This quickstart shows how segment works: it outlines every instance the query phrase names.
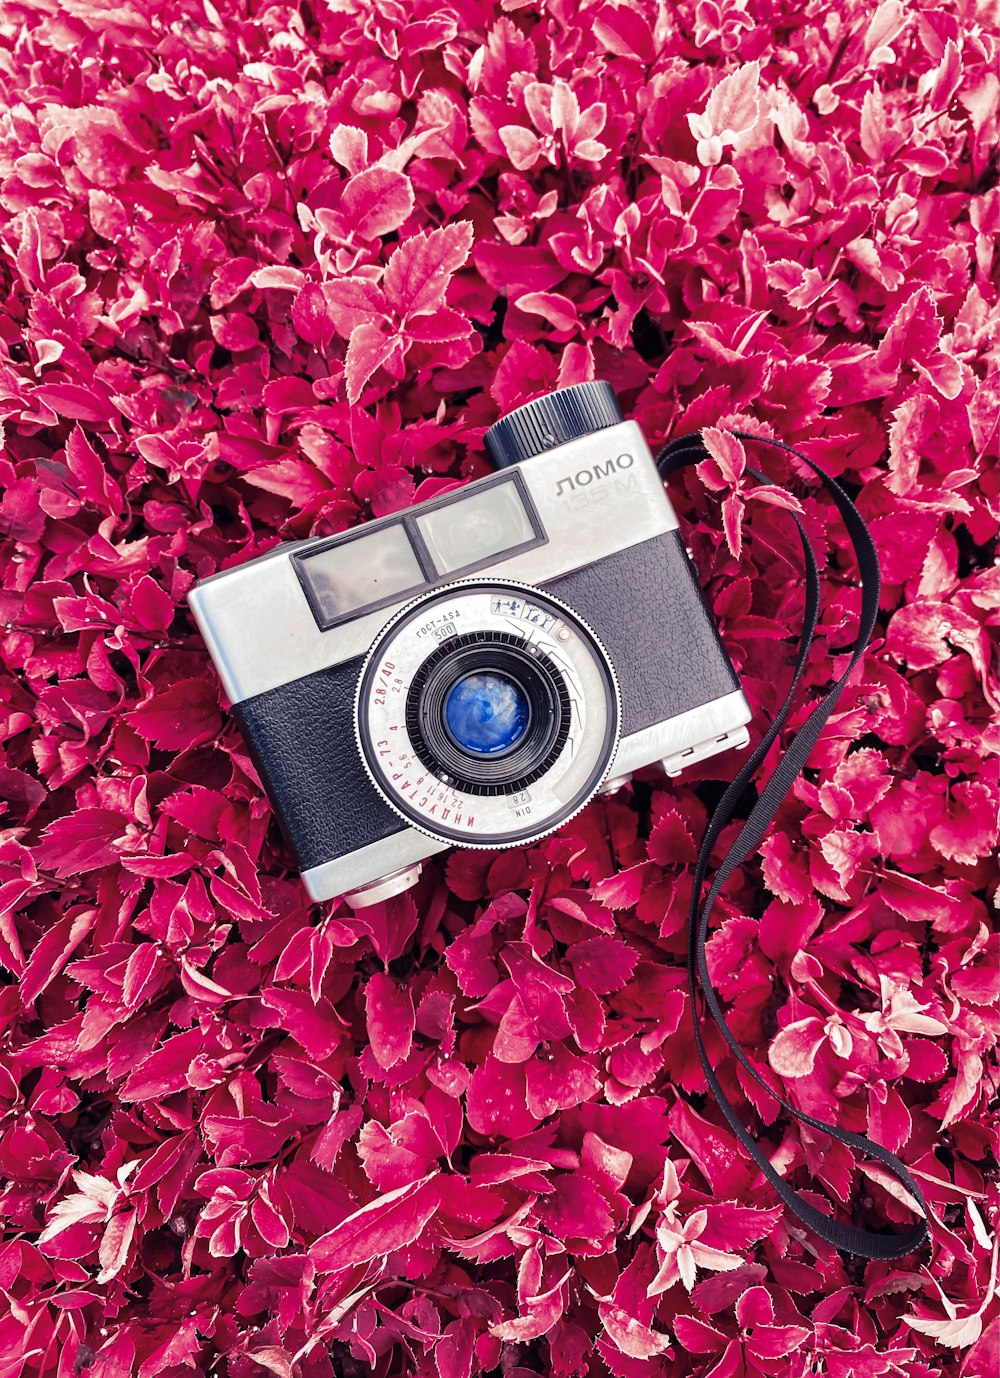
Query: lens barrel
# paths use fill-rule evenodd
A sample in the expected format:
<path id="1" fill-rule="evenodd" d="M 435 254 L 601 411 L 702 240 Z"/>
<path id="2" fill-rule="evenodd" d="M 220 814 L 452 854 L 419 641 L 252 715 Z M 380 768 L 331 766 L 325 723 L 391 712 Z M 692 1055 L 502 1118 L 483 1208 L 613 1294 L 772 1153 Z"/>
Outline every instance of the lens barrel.
<path id="1" fill-rule="evenodd" d="M 498 420 L 485 434 L 484 442 L 496 466 L 504 468 L 599 430 L 621 423 L 624 419 L 613 388 L 604 380 L 575 385 L 555 391 L 524 404 Z"/>
<path id="2" fill-rule="evenodd" d="M 474 796 L 491 796 L 523 790 L 541 776 L 557 757 L 566 741 L 570 723 L 569 696 L 563 675 L 546 655 L 515 634 L 478 632 L 450 638 L 428 657 L 416 672 L 407 697 L 406 727 L 418 759 L 440 779 Z M 527 726 L 508 748 L 487 754 L 463 745 L 449 727 L 446 710 L 450 694 L 463 679 L 481 673 L 509 683 L 527 702 Z"/>
<path id="3" fill-rule="evenodd" d="M 355 697 L 355 740 L 373 787 L 404 821 L 441 843 L 470 847 L 510 847 L 535 841 L 560 827 L 590 800 L 608 774 L 620 739 L 621 701 L 613 665 L 595 633 L 568 604 L 534 586 L 509 580 L 461 580 L 416 599 L 386 624 L 370 649 L 359 675 Z"/>

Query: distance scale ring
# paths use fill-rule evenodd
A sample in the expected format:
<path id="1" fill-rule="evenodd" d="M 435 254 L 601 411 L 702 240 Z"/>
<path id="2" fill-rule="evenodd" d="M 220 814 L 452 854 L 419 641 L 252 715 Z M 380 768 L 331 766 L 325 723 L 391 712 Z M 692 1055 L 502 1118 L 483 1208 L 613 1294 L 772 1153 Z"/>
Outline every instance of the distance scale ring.
<path id="1" fill-rule="evenodd" d="M 534 841 L 558 829 L 590 800 L 608 774 L 620 739 L 620 700 L 617 680 L 607 652 L 592 629 L 567 604 L 533 587 L 512 581 L 467 580 L 442 587 L 404 607 L 378 635 L 361 669 L 355 703 L 356 734 L 362 761 L 377 792 L 404 821 L 438 841 L 470 847 L 508 847 Z M 481 672 L 513 681 L 532 704 L 525 736 L 492 759 L 463 748 L 446 726 L 443 708 L 449 693 L 467 675 Z"/>

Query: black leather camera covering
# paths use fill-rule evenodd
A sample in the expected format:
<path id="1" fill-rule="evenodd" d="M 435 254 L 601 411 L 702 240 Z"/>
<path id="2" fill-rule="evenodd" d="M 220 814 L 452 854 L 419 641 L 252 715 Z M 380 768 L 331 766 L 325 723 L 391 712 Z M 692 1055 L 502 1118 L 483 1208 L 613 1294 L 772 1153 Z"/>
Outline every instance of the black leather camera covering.
<path id="1" fill-rule="evenodd" d="M 623 737 L 731 693 L 741 688 L 701 593 L 679 530 L 641 543 L 547 583 L 544 587 L 575 609 L 594 628 L 608 652 L 620 681 Z"/>
<path id="2" fill-rule="evenodd" d="M 355 736 L 354 697 L 363 658 L 356 658 L 290 682 L 239 703 L 233 709 L 302 872 L 404 830 L 407 826 L 376 792 L 363 767 Z"/>
<path id="3" fill-rule="evenodd" d="M 622 732 L 625 736 L 741 688 L 703 599 L 679 532 L 672 531 L 548 582 L 545 587 L 581 614 L 602 639 L 618 675 L 622 700 Z M 257 695 L 234 706 L 234 712 L 302 870 L 307 870 L 398 832 L 407 826 L 382 800 L 366 775 L 356 743 L 353 702 L 362 659 L 358 657 Z"/>

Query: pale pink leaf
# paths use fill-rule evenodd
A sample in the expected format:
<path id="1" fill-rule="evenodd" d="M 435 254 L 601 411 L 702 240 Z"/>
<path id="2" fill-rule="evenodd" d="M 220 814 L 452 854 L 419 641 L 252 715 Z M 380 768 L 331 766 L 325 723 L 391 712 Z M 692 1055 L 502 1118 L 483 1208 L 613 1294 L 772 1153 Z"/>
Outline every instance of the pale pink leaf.
<path id="1" fill-rule="evenodd" d="M 452 276 L 465 262 L 471 250 L 473 239 L 473 227 L 468 221 L 458 221 L 441 228 L 407 238 L 392 254 L 383 279 L 383 287 L 388 301 L 401 317 L 424 314 L 444 304 L 445 293 Z"/>
<path id="2" fill-rule="evenodd" d="M 770 1064 L 779 1075 L 792 1078 L 807 1076 L 812 1071 L 816 1056 L 826 1039 L 826 1031 L 822 1020 L 810 1017 L 789 1024 L 779 1031 L 772 1041 L 768 1054 Z"/>
<path id="3" fill-rule="evenodd" d="M 339 210 L 349 221 L 353 234 L 363 239 L 374 239 L 399 229 L 413 210 L 414 194 L 411 182 L 405 174 L 383 166 L 376 165 L 358 173 L 349 180 L 342 192 Z"/>
<path id="4" fill-rule="evenodd" d="M 373 322 L 356 325 L 351 332 L 345 363 L 345 374 L 348 400 L 353 404 L 358 401 L 364 388 L 378 368 L 389 361 L 399 351 L 400 345 L 397 337 L 385 333 L 380 324 Z"/>
<path id="5" fill-rule="evenodd" d="M 366 999 L 368 1030 L 372 1051 L 378 1064 L 385 1068 L 392 1067 L 409 1054 L 414 1030 L 414 1012 L 412 990 L 400 984 L 388 974 L 375 972 L 369 980 L 366 989 Z"/>
<path id="6" fill-rule="evenodd" d="M 418 1239 L 438 1209 L 440 1196 L 438 1174 L 434 1173 L 416 1182 L 390 1192 L 360 1208 L 318 1239 L 308 1250 L 315 1265 L 324 1272 L 336 1272 L 404 1248 Z"/>
<path id="7" fill-rule="evenodd" d="M 723 79 L 712 89 L 702 117 L 687 116 L 692 132 L 699 138 L 718 137 L 724 143 L 732 143 L 735 136 L 752 128 L 760 114 L 759 86 L 760 64 L 756 60 L 745 64 Z"/>

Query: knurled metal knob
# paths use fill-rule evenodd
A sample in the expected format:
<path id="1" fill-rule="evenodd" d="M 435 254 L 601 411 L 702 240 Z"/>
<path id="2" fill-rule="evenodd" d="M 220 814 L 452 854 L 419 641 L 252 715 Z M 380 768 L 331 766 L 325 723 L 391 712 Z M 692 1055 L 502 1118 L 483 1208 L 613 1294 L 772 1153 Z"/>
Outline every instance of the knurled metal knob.
<path id="1" fill-rule="evenodd" d="M 624 420 L 614 389 L 604 380 L 575 385 L 555 391 L 524 404 L 497 421 L 485 434 L 485 444 L 496 466 L 504 468 L 605 428 L 619 424 Z"/>

